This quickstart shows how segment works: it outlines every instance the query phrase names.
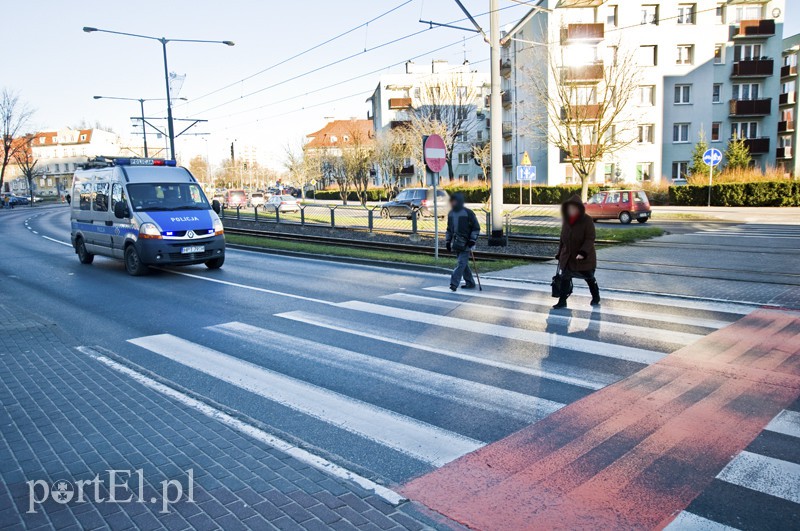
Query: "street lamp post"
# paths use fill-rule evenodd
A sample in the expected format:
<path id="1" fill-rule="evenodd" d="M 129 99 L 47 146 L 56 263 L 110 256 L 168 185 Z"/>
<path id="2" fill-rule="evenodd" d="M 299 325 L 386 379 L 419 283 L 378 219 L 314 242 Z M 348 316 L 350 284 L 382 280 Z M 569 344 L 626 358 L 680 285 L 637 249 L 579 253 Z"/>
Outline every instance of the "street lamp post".
<path id="1" fill-rule="evenodd" d="M 223 44 L 227 46 L 234 46 L 234 42 L 227 40 L 223 41 L 211 40 L 189 39 L 168 39 L 164 37 L 157 37 L 145 35 L 101 29 L 93 27 L 83 27 L 83 31 L 87 33 L 98 32 L 112 34 L 158 41 L 162 45 L 166 93 L 168 130 L 170 154 L 172 159 L 176 159 L 174 128 L 171 101 L 168 64 L 167 57 L 167 43 L 172 42 L 199 43 L 214 44 Z"/>
<path id="2" fill-rule="evenodd" d="M 128 101 L 136 101 L 140 103 L 141 118 L 142 124 L 143 145 L 145 158 L 149 156 L 147 142 L 146 121 L 144 109 L 144 102 L 149 101 L 165 101 L 165 98 L 133 98 L 123 97 L 103 96 L 97 95 L 92 97 L 96 100 L 102 99 Z M 178 99 L 186 101 L 186 98 L 178 98 Z"/>

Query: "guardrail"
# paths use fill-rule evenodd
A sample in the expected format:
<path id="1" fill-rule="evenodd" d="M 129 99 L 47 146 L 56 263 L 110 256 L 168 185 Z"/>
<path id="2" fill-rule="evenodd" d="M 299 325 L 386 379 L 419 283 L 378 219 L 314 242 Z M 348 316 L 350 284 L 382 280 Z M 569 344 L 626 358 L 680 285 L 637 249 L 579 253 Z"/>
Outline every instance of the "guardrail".
<path id="1" fill-rule="evenodd" d="M 224 209 L 220 214 L 220 218 L 263 223 L 288 224 L 333 228 L 365 230 L 371 232 L 384 232 L 406 234 L 434 233 L 434 221 L 433 216 L 424 215 L 416 209 L 405 207 L 394 207 L 390 213 L 383 205 L 367 206 L 305 204 L 287 207 L 277 207 L 270 205 L 251 207 L 240 207 Z M 544 206 L 519 206 L 506 209 L 504 215 L 505 232 L 510 237 L 551 237 L 559 235 L 560 219 L 560 211 Z M 491 213 L 483 208 L 475 212 L 483 226 L 483 234 L 491 224 Z M 439 224 L 440 233 L 444 234 L 446 227 L 446 219 L 442 218 Z"/>

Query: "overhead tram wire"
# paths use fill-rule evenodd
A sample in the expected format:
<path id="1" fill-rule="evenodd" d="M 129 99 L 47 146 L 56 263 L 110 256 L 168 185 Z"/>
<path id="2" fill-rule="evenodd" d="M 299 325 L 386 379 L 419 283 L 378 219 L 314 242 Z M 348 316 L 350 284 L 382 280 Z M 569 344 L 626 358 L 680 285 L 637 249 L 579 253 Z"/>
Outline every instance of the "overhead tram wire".
<path id="1" fill-rule="evenodd" d="M 192 113 L 191 116 L 199 115 L 220 108 L 285 84 L 318 72 L 359 56 L 370 52 L 408 39 L 427 32 L 438 29 L 442 26 L 434 26 L 405 35 L 352 54 L 286 79 L 273 84 L 229 100 L 195 113 Z M 513 4 L 496 10 L 499 11 L 520 7 L 524 7 L 520 4 Z M 469 19 L 462 18 L 448 23 L 449 24 L 456 24 Z M 476 15 L 476 17 L 485 16 L 491 12 L 484 12 Z M 232 85 L 238 84 L 238 81 Z"/>
<path id="2" fill-rule="evenodd" d="M 333 42 L 358 30 L 367 26 L 371 23 L 376 21 L 390 14 L 411 3 L 416 0 L 405 0 L 396 6 L 362 23 L 313 46 L 269 66 L 261 70 L 236 81 L 195 98 L 191 101 L 197 101 L 218 93 L 222 91 L 240 84 L 300 57 Z"/>

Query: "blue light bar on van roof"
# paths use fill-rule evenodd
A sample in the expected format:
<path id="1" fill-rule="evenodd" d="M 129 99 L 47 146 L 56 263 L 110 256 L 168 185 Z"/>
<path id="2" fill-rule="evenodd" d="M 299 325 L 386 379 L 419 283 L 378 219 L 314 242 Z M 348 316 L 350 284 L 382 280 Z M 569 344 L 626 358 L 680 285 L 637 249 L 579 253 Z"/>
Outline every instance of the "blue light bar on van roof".
<path id="1" fill-rule="evenodd" d="M 133 166 L 163 166 L 176 167 L 176 161 L 167 159 L 143 158 L 116 158 L 114 161 L 116 165 Z"/>

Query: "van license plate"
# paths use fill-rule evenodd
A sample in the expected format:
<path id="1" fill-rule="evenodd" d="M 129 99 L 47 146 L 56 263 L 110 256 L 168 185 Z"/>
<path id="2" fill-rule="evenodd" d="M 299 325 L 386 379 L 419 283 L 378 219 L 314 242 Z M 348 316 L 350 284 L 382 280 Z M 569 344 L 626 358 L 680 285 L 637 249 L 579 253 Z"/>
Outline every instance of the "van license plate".
<path id="1" fill-rule="evenodd" d="M 181 249 L 182 254 L 199 253 L 201 253 L 205 251 L 205 247 L 203 246 L 189 246 L 185 247 L 182 247 L 182 251 Z"/>

